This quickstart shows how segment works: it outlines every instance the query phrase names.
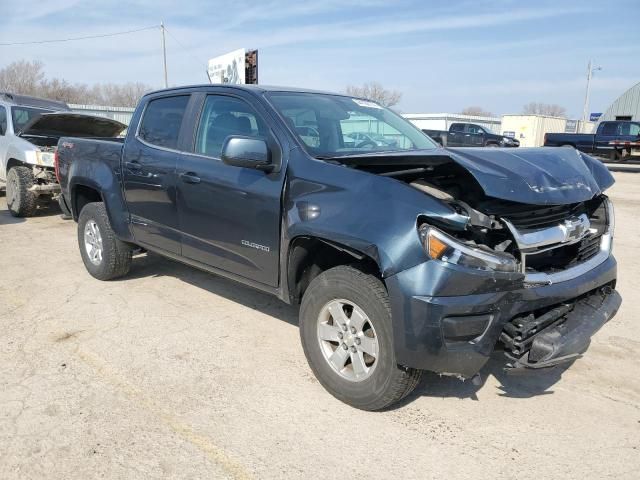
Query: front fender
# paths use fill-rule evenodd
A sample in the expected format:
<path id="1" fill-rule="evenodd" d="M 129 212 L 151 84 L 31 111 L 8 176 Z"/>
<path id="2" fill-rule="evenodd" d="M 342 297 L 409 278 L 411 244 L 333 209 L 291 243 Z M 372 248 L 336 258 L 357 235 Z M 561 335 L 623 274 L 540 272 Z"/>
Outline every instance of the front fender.
<path id="1" fill-rule="evenodd" d="M 425 260 L 425 254 L 418 235 L 417 226 L 418 218 L 424 216 L 437 225 L 444 225 L 454 229 L 463 229 L 467 219 L 442 202 L 419 191 L 401 181 L 321 161 L 306 160 L 302 168 L 290 162 L 284 200 L 284 211 L 285 251 L 289 240 L 301 236 L 315 237 L 340 244 L 370 257 L 376 262 L 383 278 L 421 263 Z"/>

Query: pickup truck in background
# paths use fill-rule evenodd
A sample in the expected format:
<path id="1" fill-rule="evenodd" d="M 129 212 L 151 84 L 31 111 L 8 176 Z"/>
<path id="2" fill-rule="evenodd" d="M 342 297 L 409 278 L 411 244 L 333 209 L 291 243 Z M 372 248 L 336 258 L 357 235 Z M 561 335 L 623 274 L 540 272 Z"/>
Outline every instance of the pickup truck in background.
<path id="1" fill-rule="evenodd" d="M 317 379 L 332 395 L 360 409 L 383 409 L 411 393 L 424 370 L 474 379 L 497 345 L 502 345 L 510 369 L 540 369 L 575 360 L 587 349 L 591 336 L 615 314 L 622 300 L 615 290 L 616 262 L 611 252 L 614 221 L 611 202 L 603 192 L 615 182 L 605 166 L 593 158 L 564 149 L 443 149 L 402 117 L 374 102 L 343 95 L 255 85 L 205 85 L 163 90 L 144 95 L 135 111 L 125 141 L 60 138 L 57 165 L 63 196 L 78 224 L 77 239 L 81 258 L 90 275 L 105 281 L 128 274 L 134 251 L 151 251 L 263 291 L 291 304 L 300 304 L 299 323 L 303 351 Z M 356 145 L 343 134 L 356 123 L 396 132 L 397 145 Z"/>
<path id="2" fill-rule="evenodd" d="M 606 158 L 614 162 L 623 162 L 634 156 L 640 157 L 640 122 L 628 121 L 602 121 L 598 126 L 595 134 L 546 133 L 544 139 L 544 146 L 555 147 L 572 147 L 583 152 Z"/>
<path id="3" fill-rule="evenodd" d="M 448 131 L 423 129 L 422 131 L 442 146 L 449 147 L 519 147 L 520 142 L 516 139 L 505 136 L 496 134 L 479 125 L 468 123 L 452 123 Z"/>
<path id="4" fill-rule="evenodd" d="M 0 187 L 6 187 L 7 207 L 12 216 L 27 217 L 34 215 L 39 207 L 59 197 L 60 188 L 54 172 L 54 158 L 59 138 L 65 135 L 96 138 L 118 136 L 127 126 L 114 120 L 71 112 L 65 103 L 33 97 L 0 92 Z M 59 202 L 64 214 L 64 204 Z"/>

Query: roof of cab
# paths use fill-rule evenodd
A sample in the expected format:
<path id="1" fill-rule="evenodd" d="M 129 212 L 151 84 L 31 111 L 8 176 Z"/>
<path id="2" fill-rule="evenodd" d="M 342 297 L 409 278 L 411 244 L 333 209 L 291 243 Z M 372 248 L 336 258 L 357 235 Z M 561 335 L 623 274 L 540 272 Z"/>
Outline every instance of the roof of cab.
<path id="1" fill-rule="evenodd" d="M 175 92 L 185 90 L 212 88 L 214 87 L 232 90 L 243 90 L 255 92 L 286 92 L 305 93 L 328 94 L 333 95 L 346 96 L 346 94 L 295 87 L 293 87 L 246 84 L 195 84 L 152 91 L 144 95 L 154 95 L 165 92 Z"/>

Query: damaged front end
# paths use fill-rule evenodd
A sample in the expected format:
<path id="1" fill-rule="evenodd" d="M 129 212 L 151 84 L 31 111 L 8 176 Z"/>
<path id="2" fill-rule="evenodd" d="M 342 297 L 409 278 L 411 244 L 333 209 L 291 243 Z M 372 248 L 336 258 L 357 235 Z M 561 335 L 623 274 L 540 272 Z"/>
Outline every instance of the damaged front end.
<path id="1" fill-rule="evenodd" d="M 511 368 L 548 368 L 578 358 L 588 346 L 592 335 L 617 312 L 622 300 L 615 290 L 616 265 L 611 253 L 614 230 L 613 205 L 603 192 L 613 183 L 613 178 L 599 162 L 569 149 L 520 149 L 515 153 L 469 149 L 422 157 L 409 155 L 354 162 L 354 167 L 401 181 L 446 204 L 467 220 L 463 228 L 454 228 L 429 215 L 418 216 L 416 228 L 427 259 L 425 263 L 386 280 L 391 294 L 411 299 L 393 307 L 394 315 L 404 317 L 404 323 L 394 330 L 398 360 L 405 365 L 468 378 L 476 374 L 496 347 L 503 346 Z"/>

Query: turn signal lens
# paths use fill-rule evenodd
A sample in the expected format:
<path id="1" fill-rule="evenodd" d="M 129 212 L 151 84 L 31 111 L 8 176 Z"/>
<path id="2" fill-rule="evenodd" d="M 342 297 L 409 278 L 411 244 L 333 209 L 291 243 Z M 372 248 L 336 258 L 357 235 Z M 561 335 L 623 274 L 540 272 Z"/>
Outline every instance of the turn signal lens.
<path id="1" fill-rule="evenodd" d="M 489 271 L 496 271 L 512 273 L 518 272 L 519 265 L 513 256 L 506 253 L 492 252 L 474 245 L 463 242 L 427 224 L 423 224 L 419 228 L 418 232 L 426 253 L 432 259 L 468 268 Z"/>
<path id="2" fill-rule="evenodd" d="M 428 252 L 430 257 L 434 259 L 440 259 L 446 251 L 448 247 L 443 241 L 430 235 L 428 238 Z"/>

